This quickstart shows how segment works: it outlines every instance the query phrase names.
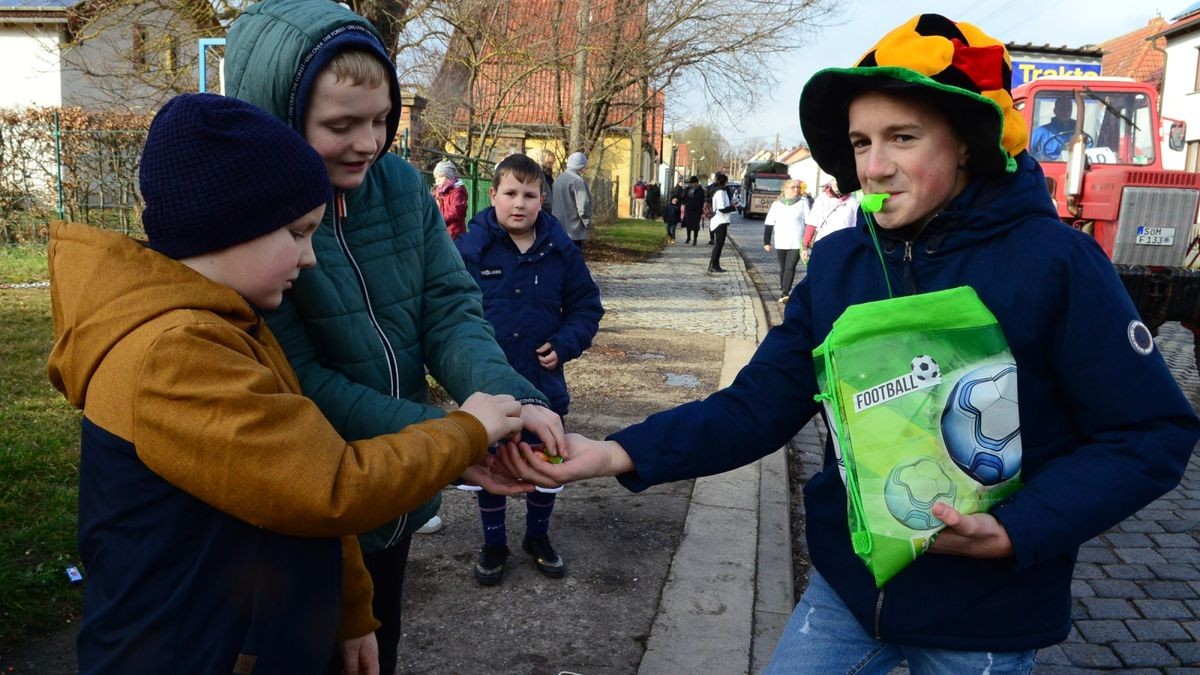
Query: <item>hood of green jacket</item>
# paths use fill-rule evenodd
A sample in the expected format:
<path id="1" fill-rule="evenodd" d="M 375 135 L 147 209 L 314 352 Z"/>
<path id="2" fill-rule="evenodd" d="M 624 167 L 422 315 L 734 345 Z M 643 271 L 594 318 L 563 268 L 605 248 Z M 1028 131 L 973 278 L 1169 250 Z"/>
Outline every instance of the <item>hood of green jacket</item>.
<path id="1" fill-rule="evenodd" d="M 303 134 L 303 121 L 315 77 L 336 54 L 347 49 L 365 50 L 377 56 L 387 67 L 392 76 L 388 78 L 392 107 L 387 120 L 387 137 L 381 152 L 386 152 L 396 136 L 400 114 L 400 94 L 394 66 L 378 32 L 366 19 L 338 4 L 327 0 L 267 0 L 249 7 L 232 23 L 227 39 L 224 72 L 226 94 L 259 106 Z"/>

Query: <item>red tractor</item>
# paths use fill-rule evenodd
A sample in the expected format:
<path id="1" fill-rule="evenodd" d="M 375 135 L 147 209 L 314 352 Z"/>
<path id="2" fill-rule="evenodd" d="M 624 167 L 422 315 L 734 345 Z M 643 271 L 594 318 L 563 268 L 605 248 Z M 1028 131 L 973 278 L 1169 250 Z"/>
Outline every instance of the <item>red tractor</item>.
<path id="1" fill-rule="evenodd" d="M 1022 114 L 1030 131 L 1029 151 L 1041 165 L 1062 221 L 1093 236 L 1109 256 L 1147 326 L 1154 332 L 1166 321 L 1180 321 L 1196 334 L 1200 325 L 1200 270 L 1192 268 L 1200 254 L 1200 238 L 1193 232 L 1200 203 L 1200 174 L 1164 169 L 1162 152 L 1181 150 L 1184 136 L 1181 122 L 1173 123 L 1170 132 L 1171 150 L 1163 149 L 1157 92 L 1151 85 L 1124 78 L 1080 77 L 1035 80 L 1014 90 L 1015 107 Z"/>

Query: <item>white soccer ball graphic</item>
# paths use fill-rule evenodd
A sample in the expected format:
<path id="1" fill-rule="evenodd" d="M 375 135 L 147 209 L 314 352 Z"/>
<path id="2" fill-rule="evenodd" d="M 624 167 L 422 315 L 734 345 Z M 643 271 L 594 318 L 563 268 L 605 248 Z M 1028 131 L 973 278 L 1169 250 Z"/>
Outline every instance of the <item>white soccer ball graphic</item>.
<path id="1" fill-rule="evenodd" d="M 940 370 L 938 365 L 932 357 L 924 355 L 918 355 L 912 360 L 911 365 L 912 372 L 916 380 L 922 383 L 937 380 L 940 376 Z"/>
<path id="2" fill-rule="evenodd" d="M 942 526 L 942 521 L 932 515 L 931 510 L 935 503 L 940 502 L 953 506 L 956 494 L 956 486 L 937 460 L 929 457 L 923 457 L 894 467 L 889 474 L 884 487 L 884 500 L 890 514 L 903 525 L 914 530 L 930 530 Z"/>
<path id="3" fill-rule="evenodd" d="M 970 477 L 983 485 L 989 486 L 999 484 L 1016 476 L 1020 469 L 1022 453 L 1018 408 L 1017 369 L 1014 364 L 995 364 L 975 369 L 962 376 L 955 385 L 944 408 L 941 427 L 943 439 L 951 459 Z"/>

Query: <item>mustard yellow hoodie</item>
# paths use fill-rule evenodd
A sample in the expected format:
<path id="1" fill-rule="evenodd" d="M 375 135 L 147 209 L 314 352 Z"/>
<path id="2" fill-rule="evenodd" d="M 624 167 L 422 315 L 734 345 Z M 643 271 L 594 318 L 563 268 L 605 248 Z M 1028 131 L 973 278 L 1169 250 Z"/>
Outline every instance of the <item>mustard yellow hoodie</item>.
<path id="1" fill-rule="evenodd" d="M 49 380 L 84 416 L 80 486 L 80 551 L 89 573 L 87 606 L 80 641 L 81 667 L 88 644 L 111 665 L 150 663 L 113 657 L 113 640 L 129 630 L 157 636 L 172 633 L 176 642 L 156 648 L 186 650 L 187 614 L 194 610 L 202 591 L 190 595 L 179 587 L 204 576 L 204 564 L 242 555 L 253 566 L 255 557 L 236 545 L 214 552 L 212 542 L 230 542 L 227 518 L 287 538 L 340 538 L 343 569 L 339 639 L 365 635 L 378 625 L 370 614 L 370 583 L 354 536 L 415 508 L 482 458 L 488 442 L 480 421 L 462 411 L 408 427 L 399 433 L 347 444 L 305 396 L 283 352 L 261 318 L 239 294 L 125 236 L 76 224 L 59 222 L 52 225 L 49 259 L 55 344 L 49 359 Z M 244 628 L 229 628 L 239 654 L 245 655 Z M 196 642 L 191 649 L 214 650 L 210 635 Z M 305 594 L 312 579 L 281 592 Z M 167 583 L 145 584 L 138 579 L 164 577 Z M 259 667 L 272 647 L 260 645 Z M 230 588 L 205 591 L 238 594 L 235 582 Z M 142 542 L 159 540 L 173 543 L 157 548 Z M 179 666 L 178 650 L 167 663 Z M 141 546 L 136 558 L 123 552 Z M 133 521 L 139 533 L 127 535 Z M 336 563 L 326 574 L 336 578 Z"/>

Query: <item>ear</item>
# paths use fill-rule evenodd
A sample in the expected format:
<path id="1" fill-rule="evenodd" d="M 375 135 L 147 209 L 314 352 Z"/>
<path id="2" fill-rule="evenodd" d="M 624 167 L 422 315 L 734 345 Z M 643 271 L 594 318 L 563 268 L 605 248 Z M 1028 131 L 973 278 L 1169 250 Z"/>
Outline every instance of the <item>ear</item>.
<path id="1" fill-rule="evenodd" d="M 495 200 L 497 192 L 495 186 L 489 186 L 489 197 L 493 205 L 494 205 Z"/>
<path id="2" fill-rule="evenodd" d="M 959 146 L 958 167 L 961 169 L 965 169 L 969 163 L 970 155 L 969 146 L 964 142 L 960 141 Z"/>

